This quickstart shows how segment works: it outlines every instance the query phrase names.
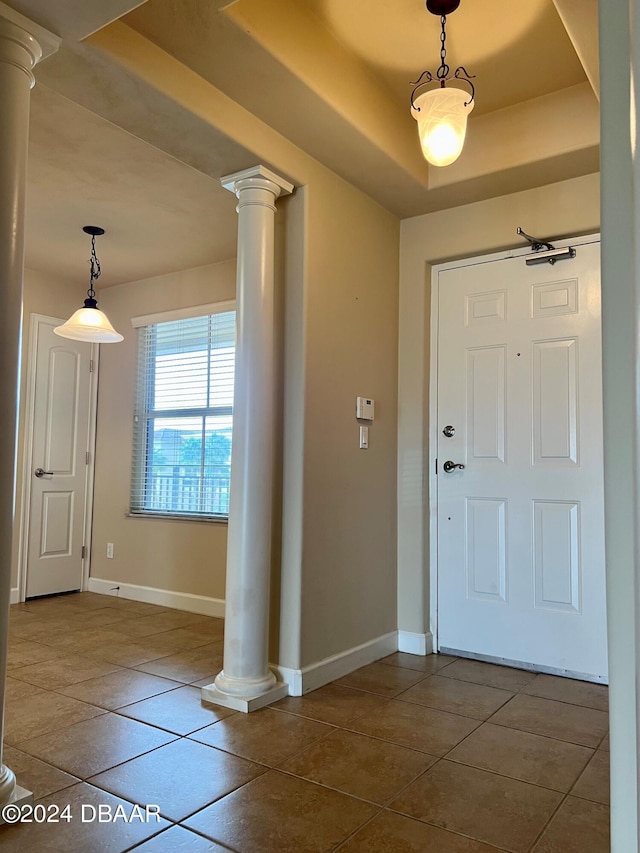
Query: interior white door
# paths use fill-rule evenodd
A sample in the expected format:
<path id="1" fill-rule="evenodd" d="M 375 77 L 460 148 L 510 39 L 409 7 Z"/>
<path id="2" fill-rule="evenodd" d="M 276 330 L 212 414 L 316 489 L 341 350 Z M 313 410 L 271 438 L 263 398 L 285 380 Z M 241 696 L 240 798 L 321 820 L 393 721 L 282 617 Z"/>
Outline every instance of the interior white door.
<path id="1" fill-rule="evenodd" d="M 522 256 L 445 270 L 439 272 L 437 524 L 438 528 L 438 647 L 596 679 L 607 675 L 604 534 L 599 241 L 577 246 L 575 259 L 527 267 Z M 446 472 L 446 461 L 465 465 Z"/>
<path id="2" fill-rule="evenodd" d="M 27 563 L 26 598 L 80 589 L 82 585 L 84 524 L 86 500 L 90 397 L 91 344 L 59 338 L 52 331 L 57 322 L 40 320 L 37 324 L 37 346 L 35 363 L 33 428 Z"/>

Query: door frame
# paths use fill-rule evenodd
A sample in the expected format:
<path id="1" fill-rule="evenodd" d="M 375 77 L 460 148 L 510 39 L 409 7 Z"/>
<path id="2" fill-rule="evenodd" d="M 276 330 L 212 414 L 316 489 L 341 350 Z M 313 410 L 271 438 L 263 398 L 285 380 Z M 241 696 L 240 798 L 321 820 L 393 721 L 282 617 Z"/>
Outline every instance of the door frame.
<path id="1" fill-rule="evenodd" d="M 532 254 L 530 247 L 518 248 L 477 256 L 462 258 L 432 266 L 431 272 L 430 327 L 428 424 L 428 477 L 429 559 L 429 611 L 434 653 L 439 650 L 438 599 L 438 478 L 436 474 L 436 465 L 438 441 L 438 379 L 439 273 L 443 271 L 509 259 L 524 258 Z M 556 248 L 575 247 L 601 241 L 600 232 L 586 235 L 553 241 Z"/>
<path id="2" fill-rule="evenodd" d="M 29 330 L 29 348 L 27 360 L 26 403 L 24 422 L 20 430 L 23 436 L 22 493 L 18 553 L 18 580 L 19 602 L 24 602 L 26 597 L 28 544 L 30 521 L 31 495 L 33 456 L 33 443 L 35 416 L 36 369 L 39 325 L 59 325 L 66 322 L 62 319 L 40 314 L 32 313 L 30 317 Z M 87 589 L 90 572 L 92 523 L 95 464 L 99 354 L 99 345 L 91 344 L 90 357 L 93 363 L 93 369 L 90 374 L 89 403 L 89 422 L 87 444 L 89 455 L 89 462 L 86 466 L 86 483 L 83 519 L 84 543 L 86 547 L 86 555 L 83 559 L 81 592 Z"/>

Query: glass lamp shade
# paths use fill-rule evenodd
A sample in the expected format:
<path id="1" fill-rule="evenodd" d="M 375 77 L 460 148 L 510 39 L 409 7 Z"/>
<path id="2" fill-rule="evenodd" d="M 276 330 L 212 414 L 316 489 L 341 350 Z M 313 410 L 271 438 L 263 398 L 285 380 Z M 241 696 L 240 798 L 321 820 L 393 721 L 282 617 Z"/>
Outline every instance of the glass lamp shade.
<path id="1" fill-rule="evenodd" d="M 86 299 L 83 307 L 79 309 L 62 325 L 54 328 L 54 333 L 65 338 L 93 343 L 115 343 L 123 340 L 123 336 L 114 329 L 104 312 L 98 309 L 96 301 L 92 299 Z"/>
<path id="2" fill-rule="evenodd" d="M 469 93 L 464 90 L 453 87 L 444 87 L 424 92 L 415 99 L 411 112 L 418 123 L 419 136 L 423 155 L 428 162 L 436 166 L 445 166 L 454 162 L 459 156 L 463 148 L 466 132 L 467 118 L 474 105 L 473 101 L 469 102 Z"/>

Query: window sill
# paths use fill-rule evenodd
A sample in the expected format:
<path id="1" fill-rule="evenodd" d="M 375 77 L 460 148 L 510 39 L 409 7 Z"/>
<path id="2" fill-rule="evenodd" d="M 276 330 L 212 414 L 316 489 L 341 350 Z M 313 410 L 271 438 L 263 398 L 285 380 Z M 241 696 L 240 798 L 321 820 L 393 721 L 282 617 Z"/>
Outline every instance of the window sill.
<path id="1" fill-rule="evenodd" d="M 183 522 L 196 522 L 217 523 L 228 524 L 228 517 L 224 516 L 207 516 L 171 513 L 137 511 L 125 513 L 125 518 L 140 519 L 158 519 L 166 521 Z"/>

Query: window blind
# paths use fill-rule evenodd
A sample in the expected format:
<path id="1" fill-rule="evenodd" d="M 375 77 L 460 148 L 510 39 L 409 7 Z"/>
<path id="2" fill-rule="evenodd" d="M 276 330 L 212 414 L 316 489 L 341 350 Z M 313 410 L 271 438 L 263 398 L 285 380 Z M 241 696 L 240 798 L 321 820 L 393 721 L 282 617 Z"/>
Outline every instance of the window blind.
<path id="1" fill-rule="evenodd" d="M 134 439 L 131 513 L 217 517 L 228 517 L 229 505 L 235 351 L 235 310 L 139 326 L 138 333 L 137 397 L 134 418 Z"/>

